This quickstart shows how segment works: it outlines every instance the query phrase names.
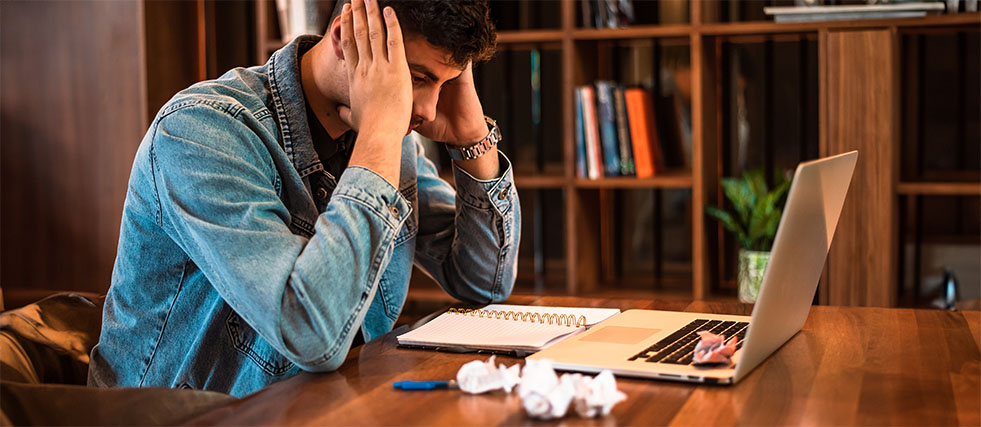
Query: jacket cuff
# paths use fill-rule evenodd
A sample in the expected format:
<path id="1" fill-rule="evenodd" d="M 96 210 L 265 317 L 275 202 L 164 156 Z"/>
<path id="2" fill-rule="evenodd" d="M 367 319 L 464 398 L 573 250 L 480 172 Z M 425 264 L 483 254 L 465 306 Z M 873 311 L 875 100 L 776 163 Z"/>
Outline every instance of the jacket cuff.
<path id="1" fill-rule="evenodd" d="M 338 197 L 350 199 L 363 205 L 374 211 L 390 226 L 396 230 L 400 228 L 405 218 L 408 218 L 411 213 L 412 206 L 399 191 L 386 180 L 372 170 L 359 166 L 353 166 L 347 168 L 342 174 L 332 197 Z"/>
<path id="2" fill-rule="evenodd" d="M 516 190 L 513 184 L 513 175 L 511 163 L 502 152 L 498 151 L 500 168 L 503 172 L 499 178 L 488 180 L 481 180 L 477 179 L 454 163 L 453 166 L 457 195 L 463 202 L 476 208 L 487 209 L 492 207 L 502 215 L 507 214 L 511 209 L 514 200 L 517 196 Z"/>

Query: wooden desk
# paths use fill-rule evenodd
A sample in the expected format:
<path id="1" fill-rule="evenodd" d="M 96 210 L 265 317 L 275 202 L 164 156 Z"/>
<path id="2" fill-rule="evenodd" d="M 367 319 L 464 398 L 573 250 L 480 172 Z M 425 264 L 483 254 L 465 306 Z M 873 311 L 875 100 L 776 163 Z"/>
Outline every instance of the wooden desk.
<path id="1" fill-rule="evenodd" d="M 658 424 L 845 425 L 862 424 L 951 425 L 981 425 L 981 312 L 813 306 L 803 330 L 735 386 L 711 386 L 618 378 L 619 388 L 629 396 L 606 419 L 584 420 L 572 415 L 563 420 L 568 423 L 653 425 Z M 417 424 L 529 424 L 516 393 L 470 395 L 454 390 L 410 392 L 392 390 L 393 380 L 451 379 L 462 364 L 484 355 L 444 353 L 396 348 L 395 334 L 389 334 L 353 350 L 341 369 L 329 374 L 301 374 L 194 420 L 192 424 L 315 424 L 320 425 Z M 703 302 L 688 304 L 679 302 L 545 297 L 521 302 L 548 305 L 597 306 L 749 314 L 752 306 L 735 303 Z M 510 366 L 519 360 L 500 356 L 497 360 Z"/>

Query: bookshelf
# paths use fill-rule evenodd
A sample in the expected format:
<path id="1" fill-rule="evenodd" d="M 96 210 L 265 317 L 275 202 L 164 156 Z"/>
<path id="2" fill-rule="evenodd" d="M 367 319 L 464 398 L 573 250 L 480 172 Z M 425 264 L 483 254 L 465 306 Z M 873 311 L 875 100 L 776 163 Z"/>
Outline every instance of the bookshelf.
<path id="1" fill-rule="evenodd" d="M 817 299 L 822 304 L 892 306 L 903 303 L 902 275 L 905 210 L 921 197 L 954 197 L 974 200 L 981 197 L 981 174 L 970 164 L 967 173 L 935 179 L 901 173 L 904 163 L 918 152 L 901 147 L 903 136 L 913 131 L 902 125 L 912 100 L 904 91 L 906 51 L 902 47 L 906 36 L 964 34 L 978 39 L 981 17 L 978 13 L 943 14 L 921 18 L 789 23 L 775 23 L 750 13 L 749 20 L 725 22 L 727 2 L 676 2 L 685 10 L 671 23 L 659 25 L 656 19 L 638 19 L 641 24 L 620 28 L 583 28 L 581 1 L 563 0 L 556 2 L 492 2 L 492 9 L 544 8 L 524 30 L 499 24 L 499 56 L 515 52 L 557 53 L 558 96 L 546 100 L 559 110 L 557 120 L 537 133 L 554 132 L 560 145 L 555 161 L 529 160 L 506 151 L 516 162 L 516 183 L 526 209 L 517 294 L 607 295 L 705 300 L 734 298 L 734 245 L 719 226 L 703 215 L 705 205 L 722 205 L 721 178 L 742 172 L 732 159 L 742 154 L 734 146 L 739 108 L 762 136 L 754 137 L 748 165 L 790 168 L 800 161 L 859 148 L 860 162 Z M 651 43 L 662 51 L 682 48 L 690 123 L 691 151 L 688 164 L 648 178 L 616 177 L 589 179 L 576 176 L 574 88 L 601 79 L 616 80 L 621 73 L 613 63 L 619 49 L 632 43 Z M 624 243 L 638 233 L 636 226 L 653 227 L 655 263 L 651 271 L 633 271 L 619 262 L 630 250 Z M 271 2 L 256 1 L 257 59 L 262 61 L 282 44 L 269 35 L 275 34 Z M 756 69 L 763 87 L 756 94 L 747 92 L 747 106 L 737 108 L 732 101 L 738 82 L 731 70 L 744 63 L 746 69 Z M 622 214 L 643 208 L 636 200 L 652 199 L 656 210 L 642 222 Z M 497 100 L 477 83 L 489 115 L 510 100 Z M 787 86 L 781 76 L 793 75 L 791 113 L 787 113 L 781 93 Z M 560 228 L 558 244 L 540 229 L 545 224 Z M 525 135 L 513 137 L 541 149 L 547 145 Z M 410 292 L 410 297 L 424 298 L 432 292 L 424 288 Z M 685 254 L 671 258 L 669 245 L 683 247 Z M 541 254 L 543 244 L 553 256 L 559 243 L 558 258 L 548 259 Z M 772 117 L 784 117 L 790 125 L 768 124 Z M 675 206 L 681 217 L 666 214 L 667 205 Z M 634 1 L 650 11 L 655 5 Z"/>

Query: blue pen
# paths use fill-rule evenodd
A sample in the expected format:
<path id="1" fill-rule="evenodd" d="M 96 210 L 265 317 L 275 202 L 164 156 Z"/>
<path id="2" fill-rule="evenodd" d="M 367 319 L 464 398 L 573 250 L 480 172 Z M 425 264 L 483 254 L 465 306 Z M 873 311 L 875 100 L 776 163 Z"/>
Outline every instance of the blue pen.
<path id="1" fill-rule="evenodd" d="M 393 387 L 396 389 L 405 390 L 415 390 L 424 391 L 442 389 L 454 389 L 458 388 L 456 380 L 444 380 L 442 381 L 398 381 L 393 383 Z"/>

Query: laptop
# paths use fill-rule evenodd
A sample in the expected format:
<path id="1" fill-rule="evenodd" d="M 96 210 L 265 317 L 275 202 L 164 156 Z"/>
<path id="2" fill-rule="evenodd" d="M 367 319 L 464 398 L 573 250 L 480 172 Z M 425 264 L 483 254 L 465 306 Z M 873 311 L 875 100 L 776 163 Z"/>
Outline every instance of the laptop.
<path id="1" fill-rule="evenodd" d="M 596 373 L 607 368 L 617 375 L 702 383 L 732 384 L 744 377 L 800 330 L 809 312 L 857 160 L 857 151 L 802 163 L 796 169 L 755 306 L 750 317 L 741 316 L 646 310 L 628 310 L 594 326 L 587 331 L 554 344 L 528 357 L 532 360 L 550 359 L 556 369 Z M 698 340 L 697 332 L 704 330 L 737 338 L 737 349 L 732 357 L 732 366 L 699 367 L 691 365 L 692 352 Z"/>

